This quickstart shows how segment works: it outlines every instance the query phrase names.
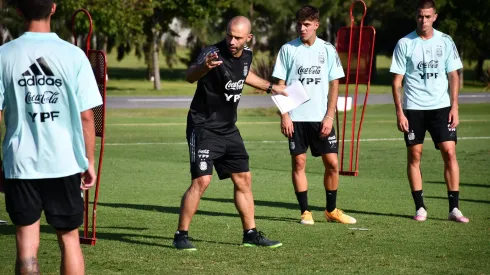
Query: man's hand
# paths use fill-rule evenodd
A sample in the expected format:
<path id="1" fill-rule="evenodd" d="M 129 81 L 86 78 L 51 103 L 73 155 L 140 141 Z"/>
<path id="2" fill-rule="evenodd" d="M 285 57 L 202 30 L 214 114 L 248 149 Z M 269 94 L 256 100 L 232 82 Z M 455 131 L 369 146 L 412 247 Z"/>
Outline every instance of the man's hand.
<path id="1" fill-rule="evenodd" d="M 459 124 L 459 113 L 458 108 L 453 106 L 450 111 L 448 120 L 451 128 L 456 128 Z"/>
<path id="2" fill-rule="evenodd" d="M 284 136 L 290 138 L 292 138 L 292 136 L 294 132 L 294 126 L 292 121 L 288 114 L 286 114 L 281 116 L 281 131 Z"/>
<path id="3" fill-rule="evenodd" d="M 408 120 L 404 114 L 402 113 L 398 114 L 397 115 L 397 126 L 399 131 L 407 133 L 409 132 L 409 124 Z"/>
<path id="4" fill-rule="evenodd" d="M 279 94 L 284 96 L 288 96 L 288 93 L 284 90 L 286 89 L 286 85 L 282 84 L 274 84 L 272 87 L 272 94 L 276 95 Z"/>
<path id="5" fill-rule="evenodd" d="M 327 138 L 328 136 L 331 132 L 333 125 L 333 119 L 329 117 L 326 117 L 322 120 L 321 125 L 320 134 L 320 138 Z"/>
<path id="6" fill-rule="evenodd" d="M 210 70 L 222 64 L 224 62 L 218 60 L 218 54 L 215 52 L 213 52 L 207 56 L 205 60 L 204 66 L 205 66 L 207 70 Z"/>
<path id="7" fill-rule="evenodd" d="M 89 166 L 88 170 L 83 173 L 82 176 L 82 182 L 81 189 L 83 190 L 87 190 L 94 186 L 97 176 L 96 178 L 95 170 L 93 165 L 89 165 Z"/>

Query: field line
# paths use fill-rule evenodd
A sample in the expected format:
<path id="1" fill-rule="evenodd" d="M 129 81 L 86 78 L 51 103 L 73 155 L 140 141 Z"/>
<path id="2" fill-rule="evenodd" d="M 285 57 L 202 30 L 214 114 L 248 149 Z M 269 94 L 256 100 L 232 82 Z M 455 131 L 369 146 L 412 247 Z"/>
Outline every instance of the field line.
<path id="1" fill-rule="evenodd" d="M 131 146 L 152 145 L 187 145 L 187 142 L 145 142 L 111 143 L 110 142 L 105 144 L 107 146 Z M 404 138 L 371 138 L 369 139 L 361 139 L 360 142 L 374 142 L 395 141 L 402 141 Z M 250 144 L 271 143 L 287 143 L 287 140 L 265 140 L 263 141 L 245 141 L 245 144 Z M 482 136 L 480 137 L 458 137 L 458 141 L 463 140 L 485 140 L 490 139 L 490 136 Z M 345 143 L 350 143 L 350 140 L 346 140 Z M 431 140 L 429 137 L 424 140 Z"/>

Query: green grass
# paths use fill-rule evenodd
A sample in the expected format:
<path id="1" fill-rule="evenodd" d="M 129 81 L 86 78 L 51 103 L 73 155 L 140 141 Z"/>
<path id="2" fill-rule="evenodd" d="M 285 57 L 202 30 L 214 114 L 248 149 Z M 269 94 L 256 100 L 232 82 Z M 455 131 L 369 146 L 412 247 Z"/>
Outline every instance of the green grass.
<path id="1" fill-rule="evenodd" d="M 434 149 L 431 141 L 427 139 L 422 164 L 425 198 L 430 218 L 423 224 L 410 219 L 414 209 L 405 173 L 405 148 L 402 140 L 362 141 L 359 177 L 341 177 L 337 205 L 359 220 L 355 226 L 327 223 L 322 215 L 325 205 L 325 193 L 322 186 L 323 170 L 320 160 L 308 156 L 307 173 L 309 184 L 309 201 L 316 223 L 310 227 L 299 225 L 299 212 L 290 177 L 290 159 L 285 138 L 280 134 L 278 118 L 274 109 L 254 109 L 240 110 L 238 125 L 250 156 L 257 226 L 271 238 L 282 241 L 284 246 L 275 250 L 239 247 L 242 231 L 239 217 L 233 205 L 233 186 L 229 180 L 220 181 L 215 177 L 203 198 L 189 230 L 199 251 L 190 253 L 177 251 L 170 246 L 176 229 L 181 196 L 189 185 L 188 151 L 185 139 L 185 117 L 187 110 L 170 109 L 134 110 L 108 110 L 107 140 L 99 202 L 97 210 L 97 246 L 83 246 L 88 274 L 311 274 L 490 274 L 490 181 L 490 139 L 475 139 L 490 136 L 488 104 L 460 105 L 461 124 L 458 130 L 458 157 L 461 170 L 461 209 L 472 221 L 468 224 L 458 224 L 447 221 L 447 201 L 440 154 Z M 391 105 L 368 106 L 362 139 L 400 138 L 401 134 L 396 130 L 394 113 Z M 39 258 L 42 274 L 58 274 L 59 254 L 55 235 L 43 218 Z M 0 274 L 12 274 L 15 256 L 14 225 L 0 226 Z M 0 208 L 0 219 L 9 219 L 4 207 Z M 353 227 L 370 229 L 366 231 L 349 230 Z M 0 205 L 4 205 L 4 197 L 0 195 Z"/>
<path id="2" fill-rule="evenodd" d="M 161 90 L 156 91 L 153 87 L 153 82 L 146 80 L 147 74 L 147 69 L 143 59 L 139 59 L 133 55 L 128 55 L 121 61 L 117 61 L 115 53 L 108 54 L 108 62 L 109 66 L 108 71 L 109 78 L 107 90 L 108 95 L 113 96 L 173 96 L 177 95 L 190 96 L 195 93 L 196 84 L 191 84 L 185 81 L 185 74 L 186 66 L 182 63 L 177 63 L 173 68 L 169 68 L 161 55 L 159 60 L 161 79 Z M 392 77 L 389 70 L 391 59 L 385 56 L 377 56 L 378 76 L 372 82 L 370 89 L 370 93 L 375 94 L 387 94 L 391 93 L 391 86 Z M 485 86 L 482 82 L 474 80 L 474 71 L 475 61 L 471 64 L 465 64 L 465 73 L 466 81 L 462 92 L 480 92 L 484 91 Z M 188 54 L 188 50 L 184 48 L 179 48 L 176 55 L 180 58 L 186 58 Z M 259 94 L 252 88 L 246 85 L 243 93 L 250 95 Z M 363 94 L 366 90 L 366 85 L 359 85 L 359 92 Z M 341 85 L 340 89 L 341 93 L 345 90 L 345 86 Z M 350 85 L 350 91 L 354 92 L 355 86 Z M 264 54 L 259 53 L 257 58 L 263 58 Z"/>

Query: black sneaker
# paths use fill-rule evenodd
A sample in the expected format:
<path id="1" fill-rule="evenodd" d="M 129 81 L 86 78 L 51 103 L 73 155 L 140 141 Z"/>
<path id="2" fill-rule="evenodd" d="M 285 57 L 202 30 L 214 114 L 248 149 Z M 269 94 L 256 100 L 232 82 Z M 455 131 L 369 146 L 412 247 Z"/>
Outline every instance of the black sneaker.
<path id="1" fill-rule="evenodd" d="M 191 239 L 187 234 L 183 235 L 184 234 L 175 234 L 174 237 L 173 245 L 176 249 L 183 250 L 191 251 L 195 251 L 197 250 L 195 246 L 191 243 L 190 239 Z"/>
<path id="2" fill-rule="evenodd" d="M 244 235 L 243 242 L 243 246 L 248 247 L 253 247 L 260 246 L 272 248 L 276 248 L 282 246 L 282 243 L 278 241 L 268 240 L 270 239 L 266 238 L 264 233 L 260 231 L 259 232 L 255 232 L 255 234 L 248 234 Z"/>

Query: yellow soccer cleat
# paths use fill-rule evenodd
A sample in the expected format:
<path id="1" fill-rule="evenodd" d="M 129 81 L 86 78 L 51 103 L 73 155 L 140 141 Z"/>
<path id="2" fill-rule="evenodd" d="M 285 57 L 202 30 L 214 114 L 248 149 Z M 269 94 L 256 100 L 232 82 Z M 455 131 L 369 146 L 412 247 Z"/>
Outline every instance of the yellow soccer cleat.
<path id="1" fill-rule="evenodd" d="M 310 211 L 306 211 L 301 215 L 301 219 L 300 223 L 304 225 L 313 225 L 314 223 L 314 221 L 312 217 L 312 213 Z"/>
<path id="2" fill-rule="evenodd" d="M 341 210 L 337 208 L 336 208 L 331 212 L 327 212 L 329 211 L 325 210 L 325 218 L 326 218 L 328 222 L 338 222 L 344 224 L 354 224 L 356 223 L 356 219 L 348 215 L 347 215 Z"/>

